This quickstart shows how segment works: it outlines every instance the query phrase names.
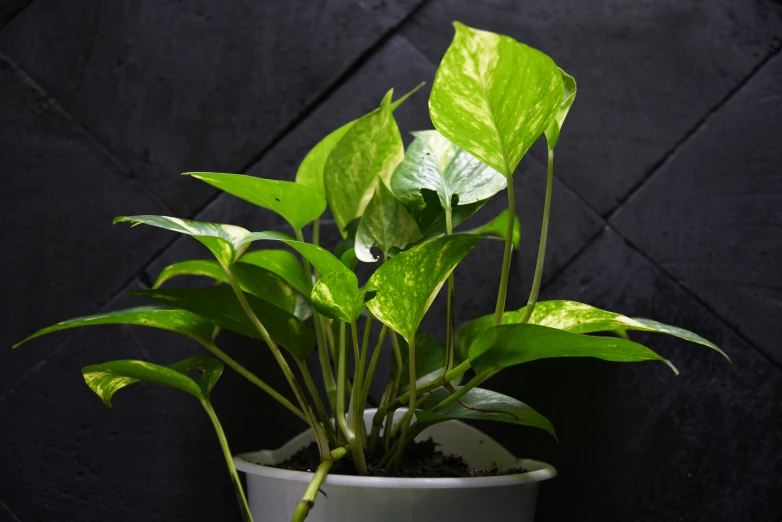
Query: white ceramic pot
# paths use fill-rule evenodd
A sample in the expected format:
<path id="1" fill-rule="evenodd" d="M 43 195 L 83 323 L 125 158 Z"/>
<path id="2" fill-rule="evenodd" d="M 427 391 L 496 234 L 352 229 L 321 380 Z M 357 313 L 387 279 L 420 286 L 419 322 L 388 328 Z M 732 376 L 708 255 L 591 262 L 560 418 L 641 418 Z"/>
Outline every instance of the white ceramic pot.
<path id="1" fill-rule="evenodd" d="M 444 453 L 462 455 L 470 467 L 477 469 L 495 466 L 506 469 L 523 468 L 530 471 L 512 475 L 472 478 L 393 478 L 329 475 L 321 488 L 314 507 L 307 518 L 307 522 L 411 522 L 416 521 L 439 522 L 534 522 L 538 482 L 557 476 L 556 469 L 545 463 L 528 459 L 518 459 L 498 443 L 478 430 L 459 421 L 450 421 L 427 428 L 417 440 L 432 437 Z M 248 499 L 255 522 L 289 522 L 313 474 L 269 467 L 284 461 L 315 440 L 310 430 L 299 435 L 277 450 L 267 450 L 240 455 L 234 458 L 237 469 L 246 473 Z M 367 409 L 363 418 L 369 429 L 375 409 Z"/>

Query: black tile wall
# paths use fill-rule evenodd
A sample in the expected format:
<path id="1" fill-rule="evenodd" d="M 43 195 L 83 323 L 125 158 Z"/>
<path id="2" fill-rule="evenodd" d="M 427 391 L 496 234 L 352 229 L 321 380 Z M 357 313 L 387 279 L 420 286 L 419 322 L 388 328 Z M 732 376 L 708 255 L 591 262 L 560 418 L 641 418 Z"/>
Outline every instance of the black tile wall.
<path id="1" fill-rule="evenodd" d="M 70 2 L 12 0 L 0 3 L 0 226 L 8 232 L 0 268 L 7 320 L 2 339 L 6 347 L 39 327 L 67 317 L 139 303 L 123 292 L 146 285 L 168 262 L 208 256 L 199 243 L 147 228 L 110 227 L 114 214 L 163 213 L 238 224 L 254 230 L 286 229 L 280 219 L 178 174 L 188 170 L 244 171 L 257 176 L 292 180 L 302 156 L 327 132 L 373 108 L 391 86 L 399 96 L 423 80 L 428 85 L 395 112 L 403 132 L 431 127 L 426 104 L 436 65 L 451 39 L 453 20 L 508 34 L 546 51 L 579 81 L 579 94 L 558 147 L 554 201 L 543 298 L 568 298 L 693 329 L 718 343 L 732 356 L 732 365 L 710 350 L 663 337 L 639 337 L 678 365 L 680 377 L 658 364 L 618 365 L 593 360 L 541 361 L 501 374 L 490 386 L 524 400 L 553 420 L 560 445 L 537 432 L 494 425 L 481 426 L 516 453 L 553 462 L 561 475 L 541 487 L 538 521 L 779 521 L 782 516 L 782 410 L 782 359 L 776 327 L 782 318 L 781 215 L 782 6 L 778 2 L 567 0 L 536 3 L 499 0 L 177 1 Z M 164 365 L 201 351 L 193 342 L 151 329 L 101 327 L 44 338 L 14 351 L 0 351 L 0 520 L 237 520 L 234 497 L 211 427 L 195 401 L 178 392 L 145 386 L 117 397 L 110 411 L 84 386 L 78 370 L 88 364 L 116 358 L 145 358 Z M 303 428 L 300 422 L 232 372 L 227 370 L 215 390 L 214 401 L 235 452 L 277 446 Z M 514 178 L 523 230 L 522 249 L 514 257 L 507 308 L 521 307 L 528 294 L 540 225 L 545 168 L 539 145 L 521 164 Z M 492 312 L 501 247 L 486 241 L 457 270 L 457 321 Z M 217 344 L 270 383 L 286 389 L 262 345 L 222 333 Z M 423 328 L 434 333 L 444 326 L 445 302 L 438 298 Z M 490 220 L 505 204 L 497 197 L 473 221 Z M 333 227 L 325 228 L 325 242 L 337 241 Z"/>

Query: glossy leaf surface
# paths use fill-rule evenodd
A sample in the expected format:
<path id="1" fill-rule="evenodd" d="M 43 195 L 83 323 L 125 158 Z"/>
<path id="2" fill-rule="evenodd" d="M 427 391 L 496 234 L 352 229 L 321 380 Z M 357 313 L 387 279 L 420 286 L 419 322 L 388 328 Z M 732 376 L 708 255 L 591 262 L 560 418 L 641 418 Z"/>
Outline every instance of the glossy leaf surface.
<path id="1" fill-rule="evenodd" d="M 457 402 L 448 405 L 436 412 L 426 411 L 447 398 L 451 394 L 446 389 L 440 388 L 431 393 L 427 398 L 422 406 L 423 410 L 416 410 L 416 417 L 418 421 L 428 425 L 453 419 L 487 420 L 504 422 L 514 424 L 542 429 L 557 438 L 553 425 L 543 416 L 527 405 L 511 397 L 489 390 L 478 388 L 474 388 L 461 397 L 461 401 L 472 409 L 466 408 Z"/>
<path id="2" fill-rule="evenodd" d="M 488 166 L 444 137 L 437 130 L 413 132 L 415 139 L 406 150 L 404 160 L 399 164 L 391 178 L 391 187 L 395 195 L 408 207 L 422 209 L 426 204 L 421 190 L 430 190 L 437 193 L 442 209 L 452 209 L 454 197 L 458 197 L 458 205 L 465 205 L 487 199 L 506 188 L 507 180 L 501 173 Z"/>
<path id="3" fill-rule="evenodd" d="M 371 276 L 366 285 L 366 290 L 376 292 L 375 296 L 367 302 L 367 306 L 375 317 L 410 341 L 429 307 L 448 276 L 462 259 L 478 244 L 480 238 L 476 236 L 458 234 L 443 237 L 422 243 L 396 256 L 384 264 Z"/>
<path id="4" fill-rule="evenodd" d="M 174 332 L 187 336 L 203 344 L 211 344 L 214 325 L 200 316 L 184 310 L 159 306 L 143 306 L 99 314 L 79 317 L 60 322 L 48 327 L 39 330 L 14 346 L 15 348 L 31 340 L 44 335 L 70 329 L 88 326 L 111 325 L 137 325 L 157 328 Z"/>
<path id="5" fill-rule="evenodd" d="M 274 212 L 281 216 L 295 229 L 301 229 L 309 223 L 320 217 L 327 207 L 325 197 L 312 188 L 294 182 L 266 179 L 248 175 L 200 172 L 191 172 L 186 174 L 246 201 Z"/>
<path id="6" fill-rule="evenodd" d="M 379 109 L 364 116 L 355 122 L 336 145 L 327 159 L 324 171 L 325 188 L 329 204 L 339 229 L 345 238 L 345 229 L 351 221 L 362 215 L 374 192 L 375 185 L 380 178 L 387 183 L 396 167 L 404 158 L 404 149 L 402 139 L 392 113 L 391 102 L 392 91 L 389 91 L 383 100 Z"/>
<path id="7" fill-rule="evenodd" d="M 446 138 L 504 175 L 511 176 L 524 154 L 549 125 L 562 104 L 564 89 L 560 71 L 548 56 L 509 37 L 471 28 L 455 22 L 456 35 L 438 67 L 429 102 L 430 115 L 434 125 Z"/>
<path id="8" fill-rule="evenodd" d="M 351 272 L 332 272 L 321 277 L 312 290 L 311 299 L 313 305 L 318 312 L 328 317 L 349 323 L 354 323 L 363 308 L 363 293 L 359 291 L 357 276 Z"/>
<path id="9" fill-rule="evenodd" d="M 102 400 L 107 407 L 111 407 L 111 400 L 114 394 L 121 389 L 136 382 L 143 381 L 184 391 L 202 400 L 208 399 L 210 392 L 222 373 L 223 367 L 222 363 L 210 357 L 197 356 L 166 367 L 143 361 L 133 360 L 119 360 L 86 367 L 81 370 L 86 383 Z M 201 375 L 195 380 L 184 374 L 194 370 L 200 371 Z"/>
<path id="10" fill-rule="evenodd" d="M 289 251 L 277 249 L 265 249 L 246 252 L 240 259 L 240 263 L 245 263 L 261 267 L 279 276 L 298 292 L 305 295 L 309 292 L 307 281 L 301 262 L 297 259 L 295 255 Z"/>
<path id="11" fill-rule="evenodd" d="M 504 210 L 490 222 L 480 227 L 464 232 L 469 234 L 490 235 L 494 235 L 503 238 L 507 230 L 508 218 L 508 209 Z M 521 234 L 519 218 L 514 216 L 514 226 L 512 236 L 512 241 L 514 248 L 518 249 L 520 245 Z"/>
<path id="12" fill-rule="evenodd" d="M 372 255 L 370 250 L 372 246 L 377 246 L 384 254 L 388 254 L 393 248 L 403 249 L 409 245 L 421 239 L 422 235 L 415 221 L 404 206 L 386 186 L 384 182 L 379 181 L 376 185 L 374 194 L 365 210 L 358 227 L 355 240 L 355 254 L 358 259 L 365 262 L 374 262 L 379 260 Z"/>
<path id="13" fill-rule="evenodd" d="M 620 338 L 582 335 L 548 327 L 530 324 L 513 324 L 493 327 L 480 333 L 469 347 L 468 356 L 472 367 L 478 374 L 482 375 L 511 366 L 546 358 L 575 357 L 593 357 L 609 361 L 622 362 L 663 361 L 677 373 L 672 364 L 648 348 L 638 343 Z"/>
<path id="14" fill-rule="evenodd" d="M 179 288 L 135 291 L 131 294 L 153 299 L 165 304 L 192 312 L 209 320 L 221 327 L 249 337 L 261 339 L 260 335 L 248 318 L 237 299 L 232 289 L 225 287 L 212 287 L 208 288 Z M 275 342 L 283 346 L 297 357 L 304 358 L 312 351 L 315 343 L 314 333 L 308 326 L 292 314 L 268 302 L 250 294 L 246 294 L 248 302 Z"/>
<path id="15" fill-rule="evenodd" d="M 551 150 L 556 147 L 564 121 L 575 99 L 577 88 L 575 79 L 564 71 L 560 69 L 562 77 L 564 89 L 564 97 L 560 107 L 554 119 L 546 130 L 545 134 L 548 146 Z"/>
<path id="16" fill-rule="evenodd" d="M 327 274 L 333 272 L 352 272 L 341 261 L 327 250 L 321 247 L 308 243 L 298 241 L 280 232 L 271 231 L 269 232 L 257 232 L 249 234 L 245 239 L 247 242 L 269 240 L 282 242 L 289 246 L 301 254 L 305 258 L 322 274 Z"/>

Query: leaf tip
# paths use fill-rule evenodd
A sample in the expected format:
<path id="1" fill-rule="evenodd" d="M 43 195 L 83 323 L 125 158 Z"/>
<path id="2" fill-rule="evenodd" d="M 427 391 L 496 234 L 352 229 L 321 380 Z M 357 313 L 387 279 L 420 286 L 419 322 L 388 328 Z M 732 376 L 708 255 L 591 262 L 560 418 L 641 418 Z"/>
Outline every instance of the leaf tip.
<path id="1" fill-rule="evenodd" d="M 676 367 L 674 366 L 672 362 L 666 359 L 662 359 L 662 363 L 663 362 L 674 372 L 677 377 L 680 373 Z"/>

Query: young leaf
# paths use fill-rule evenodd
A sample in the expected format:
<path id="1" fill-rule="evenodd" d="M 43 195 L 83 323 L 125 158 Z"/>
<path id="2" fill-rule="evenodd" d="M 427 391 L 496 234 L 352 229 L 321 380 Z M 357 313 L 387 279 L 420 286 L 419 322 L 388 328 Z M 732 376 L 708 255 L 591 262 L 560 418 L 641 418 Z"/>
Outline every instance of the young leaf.
<path id="1" fill-rule="evenodd" d="M 39 330 L 12 347 L 15 348 L 35 338 L 51 333 L 79 327 L 103 325 L 137 325 L 157 328 L 181 334 L 191 338 L 202 344 L 211 344 L 214 324 L 195 314 L 184 310 L 157 306 L 145 306 L 70 319 Z"/>
<path id="2" fill-rule="evenodd" d="M 594 357 L 609 361 L 621 362 L 660 361 L 665 362 L 674 372 L 678 373 L 671 363 L 643 345 L 624 339 L 582 335 L 548 327 L 529 324 L 498 325 L 480 333 L 470 346 L 468 354 L 471 365 L 478 375 L 482 375 L 511 366 L 545 358 L 570 357 Z"/>
<path id="3" fill-rule="evenodd" d="M 374 194 L 364 212 L 357 230 L 355 241 L 355 254 L 358 259 L 365 262 L 374 262 L 378 260 L 372 254 L 370 250 L 374 244 L 386 255 L 394 248 L 403 249 L 423 237 L 415 221 L 408 212 L 405 207 L 386 186 L 383 181 L 379 180 L 376 185 Z"/>
<path id="4" fill-rule="evenodd" d="M 310 187 L 293 182 L 265 179 L 247 175 L 197 172 L 184 173 L 201 180 L 223 191 L 256 205 L 274 212 L 281 216 L 295 229 L 301 229 L 309 223 L 320 217 L 327 207 L 325 197 Z"/>
<path id="5" fill-rule="evenodd" d="M 179 288 L 135 291 L 130 294 L 154 299 L 167 305 L 189 311 L 205 318 L 224 328 L 252 338 L 261 339 L 260 335 L 248 318 L 232 290 L 226 287 L 209 287 L 207 288 Z M 315 342 L 314 333 L 307 325 L 290 313 L 253 295 L 247 294 L 246 297 L 251 307 L 267 329 L 273 340 L 283 346 L 295 356 L 304 359 L 313 349 Z"/>
<path id="6" fill-rule="evenodd" d="M 241 289 L 267 301 L 291 313 L 296 310 L 297 302 L 296 295 L 292 287 L 275 274 L 255 265 L 245 263 L 240 261 L 234 265 L 232 270 Z M 189 260 L 169 265 L 163 269 L 152 287 L 156 289 L 173 277 L 186 275 L 208 277 L 222 283 L 229 284 L 228 278 L 218 262 L 213 260 Z"/>
<path id="7" fill-rule="evenodd" d="M 560 71 L 548 56 L 509 37 L 474 29 L 456 22 L 454 39 L 443 58 L 437 71 L 429 102 L 430 115 L 434 125 L 446 138 L 507 177 L 511 176 L 524 154 L 549 125 L 562 104 L 564 88 Z"/>
<path id="8" fill-rule="evenodd" d="M 560 69 L 564 88 L 564 97 L 560 107 L 554 119 L 546 130 L 545 134 L 549 148 L 552 149 L 556 147 L 562 126 L 567 115 L 574 101 L 576 93 L 576 84 L 575 79 L 564 71 Z"/>
<path id="9" fill-rule="evenodd" d="M 321 195 L 325 197 L 326 193 L 324 183 L 324 171 L 326 162 L 333 149 L 342 138 L 355 123 L 358 120 L 353 120 L 335 130 L 324 138 L 306 155 L 299 168 L 296 175 L 296 182 L 309 187 L 315 190 Z M 396 101 L 391 105 L 391 109 L 394 110 L 425 84 L 422 83 Z"/>
<path id="10" fill-rule="evenodd" d="M 365 286 L 366 290 L 376 292 L 375 296 L 367 302 L 367 306 L 378 319 L 409 341 L 415 334 L 421 321 L 442 285 L 456 266 L 480 241 L 480 237 L 457 234 L 450 236 L 446 236 L 422 243 L 396 256 L 381 266 L 370 278 Z"/>
<path id="11" fill-rule="evenodd" d="M 426 207 L 422 190 L 430 190 L 436 192 L 442 209 L 452 209 L 454 195 L 458 197 L 458 205 L 465 205 L 487 199 L 506 188 L 507 180 L 503 175 L 480 161 L 444 137 L 437 130 L 413 132 L 415 139 L 407 149 L 404 159 L 395 170 L 391 180 L 391 187 L 395 195 L 408 207 L 420 209 Z"/>
<path id="12" fill-rule="evenodd" d="M 506 208 L 496 217 L 490 222 L 480 227 L 464 232 L 468 234 L 490 235 L 492 234 L 504 238 L 507 227 L 508 211 Z M 512 241 L 514 248 L 518 249 L 520 245 L 521 234 L 520 227 L 520 223 L 518 217 L 514 217 L 514 227 L 512 237 Z"/>
<path id="13" fill-rule="evenodd" d="M 304 295 L 308 294 L 309 289 L 302 265 L 293 253 L 286 250 L 274 249 L 266 249 L 247 252 L 240 258 L 240 263 L 246 263 L 258 266 L 276 274 L 284 280 L 297 291 Z"/>
<path id="14" fill-rule="evenodd" d="M 423 410 L 416 410 L 415 414 L 418 421 L 428 426 L 440 422 L 453 419 L 488 420 L 504 422 L 541 429 L 547 432 L 557 439 L 553 425 L 543 416 L 527 405 L 511 397 L 490 390 L 475 388 L 463 395 L 460 400 L 470 408 L 466 408 L 458 402 L 454 402 L 444 407 L 437 412 L 427 411 L 448 397 L 451 393 L 443 388 L 439 388 L 429 395 L 422 406 Z"/>
<path id="15" fill-rule="evenodd" d="M 118 390 L 136 382 L 143 381 L 177 389 L 187 392 L 201 400 L 208 399 L 210 392 L 222 373 L 223 367 L 222 363 L 209 357 L 197 356 L 166 367 L 142 361 L 132 360 L 119 360 L 86 367 L 81 370 L 86 383 L 103 401 L 107 407 L 111 407 L 111 399 Z M 202 372 L 197 382 L 184 374 L 193 370 L 198 370 Z"/>
<path id="16" fill-rule="evenodd" d="M 353 324 L 363 308 L 363 293 L 359 291 L 357 276 L 351 272 L 332 272 L 321 277 L 312 290 L 311 298 L 314 308 L 323 315 L 341 321 Z"/>
<path id="17" fill-rule="evenodd" d="M 333 149 L 326 162 L 324 173 L 324 179 L 327 198 L 340 232 L 345 236 L 345 227 L 354 219 L 362 215 L 365 208 L 372 196 L 378 177 L 387 183 L 393 171 L 404 157 L 404 149 L 399 130 L 393 117 L 391 106 L 392 89 L 384 98 L 379 109 L 360 118 L 345 134 Z"/>

